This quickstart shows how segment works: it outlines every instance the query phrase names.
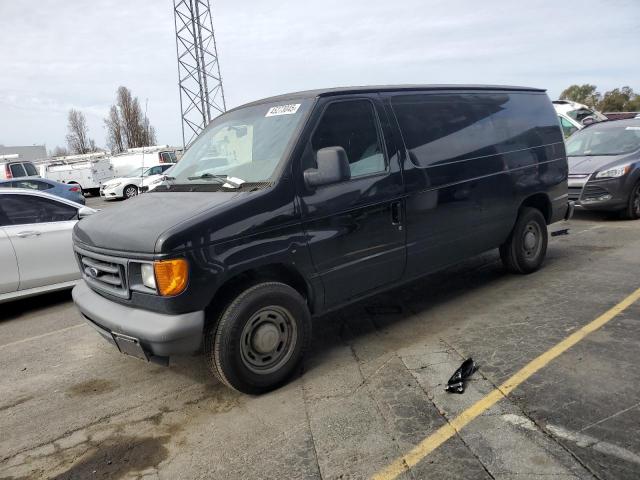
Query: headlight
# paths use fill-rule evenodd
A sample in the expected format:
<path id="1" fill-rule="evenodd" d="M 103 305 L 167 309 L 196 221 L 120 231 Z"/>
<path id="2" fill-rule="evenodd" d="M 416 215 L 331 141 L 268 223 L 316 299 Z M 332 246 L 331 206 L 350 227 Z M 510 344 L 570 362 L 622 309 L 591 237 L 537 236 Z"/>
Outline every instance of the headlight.
<path id="1" fill-rule="evenodd" d="M 626 165 L 618 166 L 610 169 L 599 172 L 596 174 L 595 178 L 613 178 L 620 177 L 628 173 L 632 166 L 628 164 Z"/>
<path id="2" fill-rule="evenodd" d="M 153 264 L 147 263 L 143 263 L 141 266 L 141 275 L 143 284 L 147 287 L 151 289 L 156 290 L 156 282 L 154 268 Z"/>
<path id="3" fill-rule="evenodd" d="M 117 182 L 117 183 L 110 184 L 106 184 L 105 187 L 107 189 L 109 189 L 117 187 L 121 185 L 121 182 Z"/>

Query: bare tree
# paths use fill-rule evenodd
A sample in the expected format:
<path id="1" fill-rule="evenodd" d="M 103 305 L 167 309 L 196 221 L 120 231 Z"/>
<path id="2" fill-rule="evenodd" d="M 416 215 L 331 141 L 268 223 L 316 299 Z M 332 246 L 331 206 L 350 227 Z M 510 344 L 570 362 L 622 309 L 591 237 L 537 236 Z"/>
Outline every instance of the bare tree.
<path id="1" fill-rule="evenodd" d="M 103 120 L 107 129 L 107 144 L 110 150 L 116 154 L 125 150 L 125 145 L 123 137 L 123 132 L 119 114 L 116 106 L 112 105 L 109 112 L 109 116 Z"/>
<path id="2" fill-rule="evenodd" d="M 66 156 L 70 154 L 67 148 L 62 146 L 56 146 L 51 153 L 51 156 L 54 157 Z"/>
<path id="3" fill-rule="evenodd" d="M 70 109 L 68 116 L 68 132 L 66 139 L 70 151 L 75 154 L 83 154 L 93 152 L 97 150 L 97 148 L 94 141 L 88 137 L 88 129 L 85 117 L 83 113 L 74 109 Z"/>
<path id="4" fill-rule="evenodd" d="M 143 113 L 138 98 L 133 96 L 131 92 L 127 87 L 121 86 L 116 93 L 116 104 L 111 106 L 108 118 L 104 120 L 107 131 L 107 136 L 110 148 L 115 152 L 120 152 L 128 148 L 147 146 L 152 145 L 156 143 L 155 129 L 150 124 L 148 120 Z"/>

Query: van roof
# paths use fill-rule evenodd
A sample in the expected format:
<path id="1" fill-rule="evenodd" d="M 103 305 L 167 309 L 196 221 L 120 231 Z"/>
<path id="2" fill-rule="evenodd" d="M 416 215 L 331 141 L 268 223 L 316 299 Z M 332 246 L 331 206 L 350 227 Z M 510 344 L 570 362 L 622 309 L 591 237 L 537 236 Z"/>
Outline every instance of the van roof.
<path id="1" fill-rule="evenodd" d="M 518 86 L 488 85 L 462 84 L 407 84 L 405 85 L 383 85 L 339 87 L 301 91 L 288 93 L 258 100 L 240 106 L 233 109 L 249 106 L 258 105 L 264 103 L 295 99 L 343 95 L 347 94 L 360 93 L 391 92 L 400 91 L 414 91 L 453 90 L 476 90 L 499 91 L 515 91 L 534 92 L 543 93 L 547 90 L 537 88 Z"/>

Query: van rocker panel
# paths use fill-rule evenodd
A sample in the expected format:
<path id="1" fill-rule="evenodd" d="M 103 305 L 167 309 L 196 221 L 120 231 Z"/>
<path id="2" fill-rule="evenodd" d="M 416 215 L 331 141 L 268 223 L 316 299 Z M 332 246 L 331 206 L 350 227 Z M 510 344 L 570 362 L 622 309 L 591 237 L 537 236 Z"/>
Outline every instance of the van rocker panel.
<path id="1" fill-rule="evenodd" d="M 199 349 L 203 333 L 204 321 L 204 311 L 198 311 L 174 315 L 169 315 L 122 305 L 108 300 L 91 290 L 85 281 L 81 281 L 72 291 L 73 300 L 81 312 L 93 327 L 97 327 L 104 331 L 122 334 L 138 339 L 146 352 L 159 357 L 166 357 L 177 354 L 191 353 Z"/>

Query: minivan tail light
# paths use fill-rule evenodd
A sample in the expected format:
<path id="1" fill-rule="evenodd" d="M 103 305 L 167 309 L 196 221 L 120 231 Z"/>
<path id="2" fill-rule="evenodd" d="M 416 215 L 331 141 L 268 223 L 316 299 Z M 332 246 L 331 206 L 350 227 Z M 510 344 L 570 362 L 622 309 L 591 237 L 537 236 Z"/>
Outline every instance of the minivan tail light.
<path id="1" fill-rule="evenodd" d="M 70 188 L 69 191 L 73 192 L 77 192 L 80 191 L 80 188 L 76 186 L 74 186 Z"/>
<path id="2" fill-rule="evenodd" d="M 9 164 L 5 164 L 5 177 L 8 179 L 14 178 L 13 177 Z"/>
<path id="3" fill-rule="evenodd" d="M 154 262 L 154 270 L 157 288 L 159 293 L 163 296 L 174 296 L 183 292 L 187 286 L 188 280 L 188 262 L 184 259 L 172 259 L 170 260 L 163 260 Z"/>

